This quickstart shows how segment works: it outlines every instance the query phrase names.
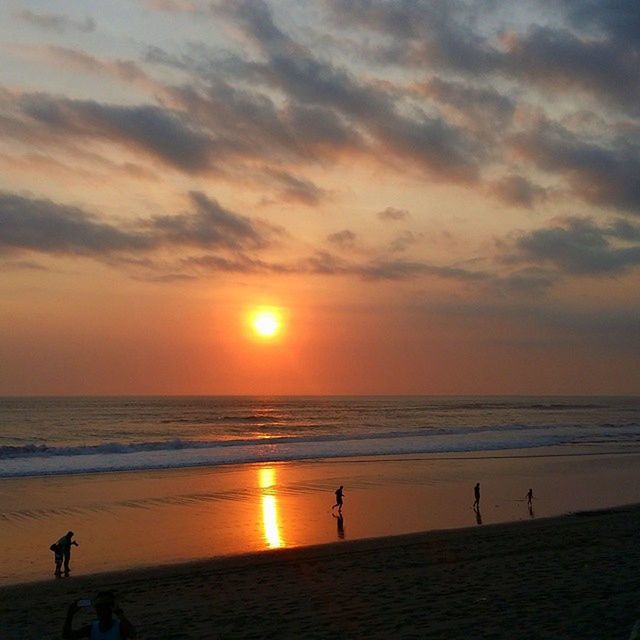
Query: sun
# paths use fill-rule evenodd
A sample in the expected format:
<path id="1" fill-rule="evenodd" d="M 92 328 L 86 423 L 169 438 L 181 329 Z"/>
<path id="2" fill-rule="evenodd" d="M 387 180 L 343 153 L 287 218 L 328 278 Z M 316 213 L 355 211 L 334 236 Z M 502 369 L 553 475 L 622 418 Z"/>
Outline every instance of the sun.
<path id="1" fill-rule="evenodd" d="M 264 308 L 256 311 L 252 314 L 251 321 L 252 330 L 260 337 L 265 338 L 271 338 L 277 335 L 281 330 L 282 324 L 281 315 L 277 309 L 269 308 Z"/>

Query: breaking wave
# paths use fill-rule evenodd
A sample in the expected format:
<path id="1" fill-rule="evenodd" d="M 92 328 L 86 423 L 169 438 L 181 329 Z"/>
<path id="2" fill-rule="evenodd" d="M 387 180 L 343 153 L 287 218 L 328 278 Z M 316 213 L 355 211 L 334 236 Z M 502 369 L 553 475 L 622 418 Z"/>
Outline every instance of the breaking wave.
<path id="1" fill-rule="evenodd" d="M 96 444 L 72 446 L 51 446 L 35 443 L 0 447 L 0 477 L 55 475 L 115 471 L 190 467 L 259 462 L 270 462 L 381 455 L 478 452 L 488 452 L 509 449 L 528 449 L 546 446 L 606 443 L 610 444 L 635 442 L 640 443 L 640 423 L 591 425 L 552 425 L 546 426 L 518 424 L 476 427 L 444 427 L 388 431 L 375 430 L 356 434 L 331 434 L 263 437 L 218 440 L 186 439 L 181 438 L 136 442 L 107 442 Z"/>

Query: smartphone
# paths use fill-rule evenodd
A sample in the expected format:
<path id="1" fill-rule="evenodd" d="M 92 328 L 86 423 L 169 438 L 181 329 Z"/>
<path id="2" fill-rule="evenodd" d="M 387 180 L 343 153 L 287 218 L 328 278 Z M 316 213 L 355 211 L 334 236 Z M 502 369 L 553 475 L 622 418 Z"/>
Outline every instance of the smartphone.
<path id="1" fill-rule="evenodd" d="M 89 608 L 93 605 L 91 599 L 87 598 L 82 598 L 77 601 L 77 606 L 80 608 Z"/>

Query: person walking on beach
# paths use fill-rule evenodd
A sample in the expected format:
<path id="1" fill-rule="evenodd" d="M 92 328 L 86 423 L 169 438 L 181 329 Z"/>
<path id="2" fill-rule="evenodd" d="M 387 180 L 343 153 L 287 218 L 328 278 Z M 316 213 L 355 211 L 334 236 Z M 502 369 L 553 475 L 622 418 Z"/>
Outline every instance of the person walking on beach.
<path id="1" fill-rule="evenodd" d="M 474 496 L 475 500 L 474 501 L 473 508 L 478 511 L 479 511 L 480 507 L 480 484 L 479 482 L 475 484 L 474 491 Z"/>
<path id="2" fill-rule="evenodd" d="M 54 550 L 56 567 L 54 575 L 59 576 L 61 575 L 61 565 L 64 560 L 64 575 L 68 576 L 70 571 L 69 566 L 71 554 L 71 545 L 79 546 L 77 542 L 72 539 L 74 535 L 74 531 L 68 531 L 65 535 L 58 540 L 52 548 Z"/>
<path id="3" fill-rule="evenodd" d="M 338 507 L 338 511 L 340 512 L 342 511 L 343 503 L 343 485 L 341 485 L 335 492 L 336 499 L 336 503 L 332 506 L 332 509 Z"/>
<path id="4" fill-rule="evenodd" d="M 63 628 L 62 637 L 66 640 L 85 638 L 92 640 L 125 640 L 137 637 L 135 627 L 126 617 L 122 609 L 116 605 L 115 596 L 112 591 L 104 591 L 97 594 L 93 603 L 96 612 L 97 620 L 76 630 L 72 628 L 73 617 L 80 607 L 79 601 L 75 601 L 69 606 Z M 114 612 L 118 619 L 113 617 Z"/>

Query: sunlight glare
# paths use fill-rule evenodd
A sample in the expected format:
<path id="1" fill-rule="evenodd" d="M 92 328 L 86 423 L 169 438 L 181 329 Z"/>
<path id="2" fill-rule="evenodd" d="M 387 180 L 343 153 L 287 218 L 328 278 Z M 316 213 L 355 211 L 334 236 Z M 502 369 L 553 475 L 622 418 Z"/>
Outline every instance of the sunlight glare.
<path id="1" fill-rule="evenodd" d="M 274 336 L 280 331 L 282 323 L 279 311 L 277 309 L 269 308 L 263 308 L 254 312 L 251 319 L 251 324 L 254 332 L 259 336 L 265 338 L 269 338 Z"/>
<path id="2" fill-rule="evenodd" d="M 259 485 L 262 491 L 262 511 L 264 536 L 268 546 L 271 548 L 279 548 L 284 546 L 280 531 L 278 516 L 277 501 L 272 488 L 275 484 L 275 469 L 268 467 L 259 469 Z"/>

